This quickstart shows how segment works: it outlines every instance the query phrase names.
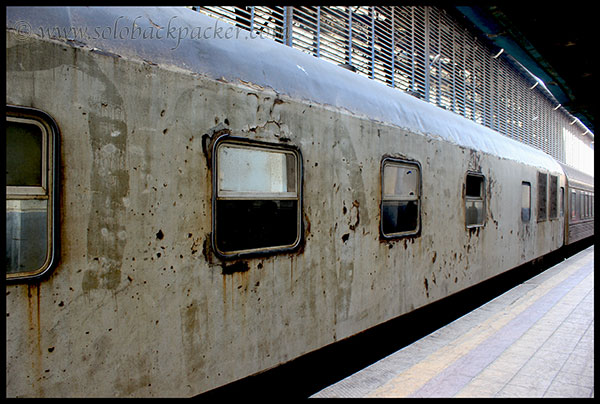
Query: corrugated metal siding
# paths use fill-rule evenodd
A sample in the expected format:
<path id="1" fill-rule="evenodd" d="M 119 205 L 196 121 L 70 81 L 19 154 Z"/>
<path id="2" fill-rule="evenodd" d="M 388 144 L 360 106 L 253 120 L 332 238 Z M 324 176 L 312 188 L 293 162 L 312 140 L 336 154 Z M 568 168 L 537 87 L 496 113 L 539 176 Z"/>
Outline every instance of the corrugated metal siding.
<path id="1" fill-rule="evenodd" d="M 586 172 L 593 173 L 593 151 L 581 137 L 588 130 L 555 101 L 533 77 L 518 70 L 505 53 L 499 54 L 499 49 L 491 49 L 464 27 L 442 8 L 423 6 L 298 6 L 258 6 L 232 7 L 198 6 L 193 9 L 272 39 L 408 93 L 440 107 L 454 112 L 505 135 L 542 150 L 557 160 Z"/>

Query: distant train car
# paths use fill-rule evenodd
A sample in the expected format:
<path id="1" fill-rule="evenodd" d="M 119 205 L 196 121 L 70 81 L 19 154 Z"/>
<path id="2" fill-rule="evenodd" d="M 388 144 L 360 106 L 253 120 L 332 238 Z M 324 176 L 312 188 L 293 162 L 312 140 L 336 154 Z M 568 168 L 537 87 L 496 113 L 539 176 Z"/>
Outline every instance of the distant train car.
<path id="1" fill-rule="evenodd" d="M 561 164 L 567 179 L 567 188 L 566 192 L 567 200 L 567 213 L 565 217 L 565 244 L 571 244 L 594 235 L 594 178 L 567 165 Z"/>
<path id="2" fill-rule="evenodd" d="M 560 248 L 565 243 L 565 195 L 574 190 L 590 192 L 548 155 L 442 109 L 318 59 L 183 8 L 8 8 L 6 33 L 7 109 L 7 185 L 6 388 L 8 396 L 86 397 L 91 396 L 193 396 L 278 365 L 434 302 Z"/>

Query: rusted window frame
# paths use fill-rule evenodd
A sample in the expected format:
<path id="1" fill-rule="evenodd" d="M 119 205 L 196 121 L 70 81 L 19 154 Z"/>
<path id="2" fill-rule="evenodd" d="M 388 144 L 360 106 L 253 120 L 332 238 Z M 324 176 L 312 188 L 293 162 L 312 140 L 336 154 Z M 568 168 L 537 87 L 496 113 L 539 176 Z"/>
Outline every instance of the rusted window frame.
<path id="1" fill-rule="evenodd" d="M 487 217 L 486 212 L 487 207 L 486 200 L 486 177 L 482 173 L 478 172 L 471 171 L 467 171 L 465 175 L 465 179 L 464 198 L 464 203 L 465 225 L 466 229 L 476 228 L 480 227 L 484 227 L 486 222 Z M 467 203 L 470 201 L 482 201 L 482 213 L 483 219 L 481 223 L 473 224 L 467 224 Z M 477 177 L 481 178 L 480 192 L 480 196 L 478 197 L 467 196 L 467 182 L 469 177 Z"/>
<path id="2" fill-rule="evenodd" d="M 303 242 L 303 223 L 302 219 L 303 205 L 303 158 L 300 150 L 296 145 L 270 143 L 261 141 L 251 140 L 245 138 L 224 134 L 213 142 L 211 156 L 212 154 L 212 224 L 211 241 L 213 250 L 218 257 L 224 259 L 230 259 L 262 255 L 271 255 L 279 253 L 291 252 L 297 250 Z M 236 196 L 220 196 L 218 190 L 218 148 L 226 144 L 234 145 L 241 148 L 270 150 L 278 152 L 283 152 L 291 154 L 295 156 L 296 164 L 296 183 L 297 195 L 293 198 L 277 196 L 269 199 L 280 200 L 286 199 L 298 201 L 296 227 L 297 235 L 295 241 L 290 244 L 268 247 L 264 247 L 231 251 L 221 251 L 218 247 L 217 239 L 218 235 L 217 210 L 217 199 L 236 199 Z M 257 198 L 253 198 L 249 195 L 244 196 L 244 200 L 262 200 L 267 197 L 263 194 L 257 194 Z"/>
<path id="3" fill-rule="evenodd" d="M 42 129 L 43 136 L 42 143 L 42 186 L 6 186 L 6 200 L 21 200 L 40 199 L 48 201 L 47 212 L 47 246 L 45 262 L 38 268 L 33 270 L 13 273 L 6 273 L 6 282 L 19 281 L 38 280 L 50 273 L 58 265 L 60 240 L 59 236 L 59 201 L 60 133 L 57 123 L 50 115 L 38 109 L 20 106 L 6 105 L 6 119 L 10 121 L 33 124 Z"/>
<path id="4" fill-rule="evenodd" d="M 421 232 L 421 221 L 422 199 L 422 169 L 421 165 L 418 161 L 389 157 L 384 157 L 381 162 L 380 175 L 380 184 L 381 190 L 380 194 L 381 198 L 380 203 L 380 237 L 389 240 L 402 238 L 412 236 L 412 237 L 419 236 Z M 417 202 L 417 226 L 415 230 L 393 233 L 385 233 L 383 229 L 383 205 L 386 200 L 394 200 L 403 201 L 408 199 L 385 198 L 384 191 L 384 173 L 386 164 L 410 166 L 416 168 L 418 171 L 418 194 L 415 199 Z"/>

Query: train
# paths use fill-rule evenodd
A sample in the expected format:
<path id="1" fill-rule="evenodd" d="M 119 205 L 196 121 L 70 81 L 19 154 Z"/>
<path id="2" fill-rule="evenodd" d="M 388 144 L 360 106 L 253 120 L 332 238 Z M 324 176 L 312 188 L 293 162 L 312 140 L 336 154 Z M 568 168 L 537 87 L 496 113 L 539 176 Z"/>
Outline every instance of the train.
<path id="1" fill-rule="evenodd" d="M 7 7 L 6 32 L 6 208 L 6 395 L 12 397 L 191 397 L 278 366 L 454 294 L 594 234 L 594 178 L 558 162 L 545 153 L 415 97 L 309 55 L 186 8 Z"/>

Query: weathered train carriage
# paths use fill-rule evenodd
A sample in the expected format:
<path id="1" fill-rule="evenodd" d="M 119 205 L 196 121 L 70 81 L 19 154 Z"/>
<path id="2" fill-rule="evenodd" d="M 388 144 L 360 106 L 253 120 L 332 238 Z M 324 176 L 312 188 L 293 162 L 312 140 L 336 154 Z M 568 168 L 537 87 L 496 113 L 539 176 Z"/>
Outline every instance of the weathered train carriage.
<path id="1" fill-rule="evenodd" d="M 594 235 L 594 178 L 589 175 L 564 164 L 561 164 L 567 180 L 566 202 L 565 229 L 565 244 L 571 244 Z"/>
<path id="2" fill-rule="evenodd" d="M 7 284 L 7 395 L 12 396 L 191 396 L 272 367 L 447 296 L 556 249 L 563 244 L 563 220 L 557 200 L 566 183 L 560 166 L 550 157 L 452 113 L 282 45 L 240 32 L 237 38 L 156 38 L 160 26 L 226 32 L 230 26 L 186 9 L 27 9 L 7 8 L 7 104 L 42 110 L 56 121 L 60 146 L 59 164 L 47 172 L 60 180 L 60 189 L 51 197 L 61 216 L 54 223 L 59 244 L 48 245 L 59 258 L 43 277 Z M 105 35 L 71 38 L 47 38 L 36 27 L 72 27 L 85 27 Z M 107 33 L 114 33 L 139 30 L 148 38 L 126 39 Z"/>

